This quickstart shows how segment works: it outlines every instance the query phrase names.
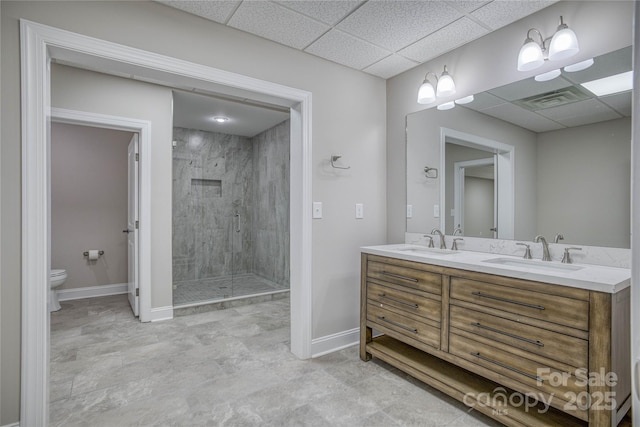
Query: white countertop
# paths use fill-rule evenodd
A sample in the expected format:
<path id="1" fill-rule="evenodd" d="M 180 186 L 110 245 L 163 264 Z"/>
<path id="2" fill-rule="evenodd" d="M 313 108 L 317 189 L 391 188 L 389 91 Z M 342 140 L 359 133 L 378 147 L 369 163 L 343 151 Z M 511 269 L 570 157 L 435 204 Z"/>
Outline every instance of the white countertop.
<path id="1" fill-rule="evenodd" d="M 630 286 L 631 269 L 583 264 L 562 264 L 557 261 L 544 262 L 540 260 L 525 260 L 520 257 L 490 253 L 466 251 L 441 251 L 423 246 L 406 244 L 361 247 L 363 253 L 396 258 L 411 261 L 478 272 L 536 281 L 608 293 L 616 293 Z M 507 265 L 496 262 L 514 262 L 521 265 Z M 576 270 L 562 270 L 566 268 L 580 268 Z"/>

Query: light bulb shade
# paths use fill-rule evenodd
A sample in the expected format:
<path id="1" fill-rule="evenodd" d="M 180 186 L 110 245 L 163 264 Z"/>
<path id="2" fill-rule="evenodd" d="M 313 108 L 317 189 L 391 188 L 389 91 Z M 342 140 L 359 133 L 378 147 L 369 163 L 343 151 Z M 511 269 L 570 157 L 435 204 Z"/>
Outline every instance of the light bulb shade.
<path id="1" fill-rule="evenodd" d="M 591 58 L 584 61 L 578 62 L 578 63 L 567 66 L 564 67 L 564 71 L 569 72 L 576 72 L 584 70 L 588 68 L 594 64 L 594 60 L 595 59 Z"/>
<path id="2" fill-rule="evenodd" d="M 447 71 L 444 71 L 437 84 L 436 93 L 438 97 L 444 97 L 452 95 L 456 93 L 456 90 L 454 81 Z"/>
<path id="3" fill-rule="evenodd" d="M 431 83 L 425 80 L 419 89 L 417 101 L 420 104 L 428 104 L 433 102 L 436 100 L 436 96 L 435 91 Z"/>
<path id="4" fill-rule="evenodd" d="M 450 101 L 439 105 L 437 106 L 437 110 L 441 110 L 442 111 L 451 109 L 455 107 L 455 105 L 454 101 Z"/>
<path id="5" fill-rule="evenodd" d="M 565 25 L 561 25 L 558 30 L 554 35 L 551 40 L 549 48 L 549 59 L 554 61 L 566 59 L 573 56 L 579 52 L 579 46 L 577 38 L 574 32 Z"/>
<path id="6" fill-rule="evenodd" d="M 458 99 L 455 100 L 455 103 L 458 104 L 462 105 L 470 103 L 474 101 L 474 95 L 471 95 Z"/>
<path id="7" fill-rule="evenodd" d="M 522 46 L 518 55 L 517 71 L 529 71 L 540 67 L 544 62 L 544 58 L 541 46 L 528 37 L 523 46 Z"/>
<path id="8" fill-rule="evenodd" d="M 560 76 L 561 72 L 560 69 L 556 69 L 551 71 L 541 74 L 535 76 L 535 80 L 539 82 L 542 82 L 551 80 L 559 76 Z"/>

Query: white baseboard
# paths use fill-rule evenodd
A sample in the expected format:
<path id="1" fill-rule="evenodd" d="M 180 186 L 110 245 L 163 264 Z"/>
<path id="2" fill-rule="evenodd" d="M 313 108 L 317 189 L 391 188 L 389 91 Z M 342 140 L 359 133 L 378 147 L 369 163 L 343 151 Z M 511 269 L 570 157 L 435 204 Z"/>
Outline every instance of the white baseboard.
<path id="1" fill-rule="evenodd" d="M 318 357 L 330 353 L 358 344 L 360 336 L 360 328 L 355 328 L 353 329 L 318 338 L 312 340 L 311 349 L 312 358 Z"/>
<path id="2" fill-rule="evenodd" d="M 167 306 L 163 307 L 151 308 L 150 313 L 150 317 L 149 321 L 153 322 L 173 319 L 174 315 L 173 314 L 173 306 Z"/>
<path id="3" fill-rule="evenodd" d="M 65 289 L 55 290 L 59 301 L 64 301 L 89 298 L 122 294 L 126 294 L 128 291 L 128 283 L 122 283 L 118 284 L 112 284 L 78 288 Z"/>
<path id="4" fill-rule="evenodd" d="M 20 426 L 19 422 L 15 422 L 17 423 L 8 424 L 3 426 L 0 426 L 1 427 L 18 427 Z"/>

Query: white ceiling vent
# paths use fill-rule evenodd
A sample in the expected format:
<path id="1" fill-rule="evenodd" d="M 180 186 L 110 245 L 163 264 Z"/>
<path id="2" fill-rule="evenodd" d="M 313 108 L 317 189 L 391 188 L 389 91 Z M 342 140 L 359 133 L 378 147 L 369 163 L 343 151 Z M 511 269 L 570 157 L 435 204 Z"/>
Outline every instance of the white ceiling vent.
<path id="1" fill-rule="evenodd" d="M 532 96 L 514 101 L 513 103 L 531 111 L 536 111 L 568 104 L 592 98 L 574 86 L 570 86 L 565 88 L 559 89 L 549 92 Z"/>

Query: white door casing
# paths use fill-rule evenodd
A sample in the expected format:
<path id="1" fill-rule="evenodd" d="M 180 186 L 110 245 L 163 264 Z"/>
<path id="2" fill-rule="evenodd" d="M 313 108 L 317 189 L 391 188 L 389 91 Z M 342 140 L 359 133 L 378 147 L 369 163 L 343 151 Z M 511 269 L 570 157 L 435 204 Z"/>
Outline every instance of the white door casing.
<path id="1" fill-rule="evenodd" d="M 47 132 L 50 115 L 50 63 L 54 58 L 80 68 L 99 69 L 106 73 L 133 76 L 140 80 L 166 84 L 171 87 L 189 85 L 194 88 L 223 93 L 242 93 L 250 98 L 288 107 L 291 111 L 290 174 L 291 333 L 291 351 L 301 359 L 311 357 L 312 318 L 311 283 L 312 274 L 311 263 L 312 158 L 311 143 L 312 96 L 310 92 L 282 85 L 75 33 L 21 19 L 20 24 L 21 63 L 22 216 L 21 287 L 21 425 L 48 425 L 49 365 L 49 316 L 47 304 L 50 253 L 49 158 L 50 143 Z M 150 310 L 150 294 L 145 296 L 145 286 L 150 287 L 151 261 L 149 251 L 140 251 L 140 312 L 142 321 L 146 310 Z M 149 210 L 140 212 L 140 246 L 151 242 L 150 215 Z M 140 167 L 141 188 L 150 187 L 151 171 L 142 160 Z M 146 142 L 141 133 L 141 156 L 143 160 L 151 142 L 148 131 Z M 141 191 L 140 208 L 150 205 Z"/>
<path id="2" fill-rule="evenodd" d="M 128 299 L 135 317 L 139 316 L 139 306 L 138 257 L 138 173 L 138 158 L 139 154 L 138 145 L 138 134 L 134 134 L 128 146 L 128 197 L 127 230 L 126 228 L 127 238 L 128 280 Z"/>
<path id="3" fill-rule="evenodd" d="M 465 227 L 464 222 L 465 212 L 465 205 L 464 201 L 465 197 L 465 182 L 466 168 L 470 167 L 481 166 L 495 165 L 495 156 L 490 158 L 456 162 L 454 164 L 454 227 L 460 227 L 464 234 Z M 493 227 L 496 227 L 497 223 L 497 210 L 495 206 L 497 202 L 496 198 L 497 189 L 496 168 L 494 168 L 494 218 Z M 494 234 L 492 238 L 496 237 Z"/>

